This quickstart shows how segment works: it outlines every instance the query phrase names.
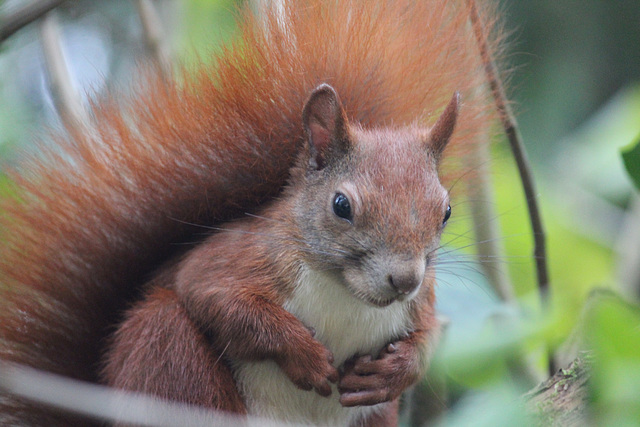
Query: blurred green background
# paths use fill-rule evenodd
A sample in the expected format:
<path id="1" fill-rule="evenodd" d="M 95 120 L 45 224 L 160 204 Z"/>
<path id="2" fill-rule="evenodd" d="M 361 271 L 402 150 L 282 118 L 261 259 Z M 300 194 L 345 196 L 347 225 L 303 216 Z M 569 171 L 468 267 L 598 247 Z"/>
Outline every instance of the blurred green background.
<path id="1" fill-rule="evenodd" d="M 505 265 L 520 302 L 506 305 L 495 296 L 468 250 L 457 250 L 440 273 L 439 308 L 452 321 L 435 367 L 442 371 L 448 395 L 454 409 L 443 422 L 458 425 L 507 425 L 521 421 L 520 410 L 504 411 L 504 403 L 531 386 L 531 376 L 521 375 L 522 363 L 531 365 L 541 379 L 546 371 L 547 347 L 559 351 L 561 363 L 571 359 L 578 350 L 591 350 L 595 357 L 594 382 L 590 396 L 596 424 L 640 425 L 640 317 L 636 303 L 640 293 L 640 203 L 619 151 L 640 139 L 640 0 L 568 0 L 503 1 L 499 3 L 507 33 L 507 53 L 501 62 L 509 93 L 534 170 L 547 233 L 551 283 L 551 305 L 541 312 L 531 257 L 532 249 L 525 202 L 510 152 L 500 136 L 492 147 L 490 173 L 495 194 L 494 208 L 506 253 L 495 261 Z M 138 18 L 131 1 L 119 0 L 104 2 L 78 0 L 65 3 L 57 12 L 62 23 L 67 58 L 80 93 L 97 95 L 114 87 L 125 90 L 132 82 L 132 71 L 144 52 Z M 25 147 L 48 126 L 59 126 L 42 64 L 37 24 L 31 24 L 0 45 L 0 156 L 9 163 L 19 147 Z M 234 28 L 233 0 L 162 0 L 156 1 L 174 57 L 184 63 L 209 57 L 220 43 L 232 37 Z M 471 242 L 457 237 L 471 228 L 464 202 L 459 203 L 444 240 L 463 246 Z M 4 16 L 25 2 L 0 0 L 0 13 Z M 594 293 L 595 288 L 607 288 L 611 293 Z M 570 335 L 572 345 L 561 345 Z"/>

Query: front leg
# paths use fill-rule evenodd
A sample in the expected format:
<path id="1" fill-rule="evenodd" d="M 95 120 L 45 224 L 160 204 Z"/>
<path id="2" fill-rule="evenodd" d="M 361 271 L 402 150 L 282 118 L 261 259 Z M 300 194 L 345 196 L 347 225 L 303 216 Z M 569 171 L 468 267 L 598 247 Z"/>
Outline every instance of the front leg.
<path id="1" fill-rule="evenodd" d="M 250 284 L 200 274 L 196 280 L 186 281 L 177 280 L 176 287 L 182 303 L 192 320 L 204 331 L 217 348 L 223 349 L 224 356 L 230 360 L 247 361 L 274 360 L 293 383 L 303 390 L 314 390 L 322 396 L 329 396 L 331 392 L 331 382 L 336 383 L 339 377 L 337 369 L 332 365 L 333 359 L 332 353 L 314 337 L 314 333 L 283 308 L 274 292 L 271 283 L 255 280 Z"/>
<path id="2" fill-rule="evenodd" d="M 413 384 L 423 375 L 426 369 L 427 347 L 427 332 L 413 332 L 406 337 L 388 344 L 375 359 L 368 355 L 353 358 L 345 363 L 338 387 L 340 394 L 340 403 L 346 407 L 375 405 L 397 399 L 403 391 Z"/>

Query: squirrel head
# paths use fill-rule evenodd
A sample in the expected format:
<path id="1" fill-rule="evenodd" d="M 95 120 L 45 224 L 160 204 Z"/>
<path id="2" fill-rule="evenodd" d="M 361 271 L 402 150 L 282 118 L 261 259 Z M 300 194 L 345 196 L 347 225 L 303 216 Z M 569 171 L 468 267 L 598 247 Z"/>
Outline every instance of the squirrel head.
<path id="1" fill-rule="evenodd" d="M 307 146 L 299 161 L 297 177 L 292 182 L 295 201 L 293 214 L 302 239 L 309 247 L 304 253 L 305 260 L 312 268 L 336 272 L 354 296 L 376 306 L 386 306 L 397 300 L 407 300 L 413 297 L 427 277 L 433 277 L 433 262 L 443 228 L 451 212 L 448 193 L 440 183 L 437 173 L 438 164 L 443 151 L 453 132 L 458 114 L 459 96 L 457 92 L 432 128 L 424 128 L 416 125 L 399 128 L 364 129 L 356 124 L 350 124 L 337 94 L 331 86 L 324 84 L 313 90 L 303 110 L 302 119 Z"/>

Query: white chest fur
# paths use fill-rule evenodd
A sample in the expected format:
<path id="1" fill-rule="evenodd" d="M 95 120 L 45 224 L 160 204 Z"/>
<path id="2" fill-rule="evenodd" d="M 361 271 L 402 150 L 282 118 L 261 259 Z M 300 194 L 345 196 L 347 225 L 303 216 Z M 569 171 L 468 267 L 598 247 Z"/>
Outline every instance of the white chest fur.
<path id="1" fill-rule="evenodd" d="M 396 302 L 385 308 L 374 307 L 357 299 L 332 275 L 305 269 L 301 274 L 296 290 L 284 307 L 306 325 L 315 329 L 317 338 L 332 351 L 335 361 L 334 365 L 338 366 L 353 355 L 375 354 L 388 342 L 399 337 L 410 328 L 410 317 L 406 304 Z M 329 399 L 322 397 L 313 392 L 302 391 L 294 386 L 273 361 L 242 363 L 236 367 L 236 379 L 241 390 L 245 396 L 252 396 L 246 401 L 250 414 L 288 421 L 319 425 L 349 425 L 356 419 L 374 411 L 376 407 L 343 408 L 338 401 L 339 395 L 335 386 Z"/>

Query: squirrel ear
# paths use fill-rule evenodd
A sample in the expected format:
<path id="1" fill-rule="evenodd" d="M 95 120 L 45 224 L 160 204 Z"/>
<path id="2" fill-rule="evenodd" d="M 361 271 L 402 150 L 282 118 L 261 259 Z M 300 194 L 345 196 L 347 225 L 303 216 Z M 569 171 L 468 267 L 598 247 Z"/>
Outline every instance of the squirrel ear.
<path id="1" fill-rule="evenodd" d="M 314 169 L 322 169 L 332 158 L 343 156 L 348 150 L 349 142 L 347 126 L 347 119 L 336 92 L 329 84 L 321 84 L 311 94 L 304 107 L 302 115 L 303 126 L 310 150 L 310 156 L 309 165 Z"/>
<path id="2" fill-rule="evenodd" d="M 458 115 L 460 99 L 460 95 L 457 90 L 453 95 L 449 103 L 435 124 L 434 124 L 429 133 L 428 142 L 429 147 L 434 153 L 438 159 L 441 155 L 449 140 L 453 133 Z"/>

